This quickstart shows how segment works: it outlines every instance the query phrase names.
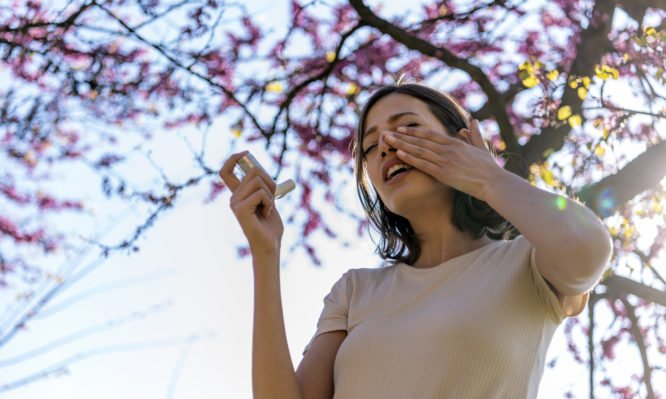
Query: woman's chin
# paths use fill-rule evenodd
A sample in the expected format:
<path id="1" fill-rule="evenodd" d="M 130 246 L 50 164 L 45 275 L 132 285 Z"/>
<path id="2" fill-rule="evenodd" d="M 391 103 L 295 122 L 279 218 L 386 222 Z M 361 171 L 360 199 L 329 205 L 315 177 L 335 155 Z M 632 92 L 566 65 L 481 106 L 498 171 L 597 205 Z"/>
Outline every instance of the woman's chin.
<path id="1" fill-rule="evenodd" d="M 393 213 L 408 219 L 417 215 L 420 217 L 438 208 L 445 212 L 452 205 L 453 199 L 453 191 L 449 187 L 445 190 L 437 189 L 418 190 L 410 188 L 409 195 L 402 195 L 407 193 L 396 193 L 389 201 L 384 201 L 386 208 Z"/>

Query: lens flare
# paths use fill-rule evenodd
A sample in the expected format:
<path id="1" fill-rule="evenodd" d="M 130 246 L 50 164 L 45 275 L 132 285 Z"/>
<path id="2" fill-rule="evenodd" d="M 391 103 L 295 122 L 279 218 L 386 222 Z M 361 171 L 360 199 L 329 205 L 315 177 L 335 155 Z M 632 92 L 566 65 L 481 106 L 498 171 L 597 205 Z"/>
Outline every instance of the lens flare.
<path id="1" fill-rule="evenodd" d="M 615 197 L 613 189 L 609 188 L 603 190 L 599 196 L 597 200 L 597 208 L 601 214 L 605 217 L 610 216 L 617 205 L 614 197 Z"/>

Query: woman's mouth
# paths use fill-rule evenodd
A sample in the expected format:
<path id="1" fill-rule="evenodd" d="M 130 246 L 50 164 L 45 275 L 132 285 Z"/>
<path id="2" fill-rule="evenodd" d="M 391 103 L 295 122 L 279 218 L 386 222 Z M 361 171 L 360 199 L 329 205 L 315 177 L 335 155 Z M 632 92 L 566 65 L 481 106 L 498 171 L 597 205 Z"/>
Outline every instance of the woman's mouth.
<path id="1" fill-rule="evenodd" d="M 385 183 L 389 185 L 394 184 L 402 180 L 405 176 L 411 172 L 413 168 L 409 168 L 407 169 L 403 168 L 395 174 L 390 177 Z"/>

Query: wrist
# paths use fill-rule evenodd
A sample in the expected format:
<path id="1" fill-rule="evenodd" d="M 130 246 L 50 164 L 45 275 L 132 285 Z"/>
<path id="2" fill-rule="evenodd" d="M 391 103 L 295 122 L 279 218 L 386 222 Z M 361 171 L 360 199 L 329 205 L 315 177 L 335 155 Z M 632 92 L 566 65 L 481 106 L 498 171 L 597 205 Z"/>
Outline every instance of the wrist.
<path id="1" fill-rule="evenodd" d="M 479 197 L 477 198 L 487 203 L 492 207 L 496 200 L 501 196 L 503 192 L 510 191 L 512 186 L 519 180 L 525 182 L 522 178 L 515 174 L 502 168 L 498 168 L 494 173 L 490 175 L 486 181 L 482 184 Z"/>
<path id="2" fill-rule="evenodd" d="M 271 249 L 264 248 L 257 250 L 249 249 L 255 266 L 258 264 L 264 265 L 269 264 L 279 264 L 280 254 L 280 247 L 275 248 L 269 248 Z"/>

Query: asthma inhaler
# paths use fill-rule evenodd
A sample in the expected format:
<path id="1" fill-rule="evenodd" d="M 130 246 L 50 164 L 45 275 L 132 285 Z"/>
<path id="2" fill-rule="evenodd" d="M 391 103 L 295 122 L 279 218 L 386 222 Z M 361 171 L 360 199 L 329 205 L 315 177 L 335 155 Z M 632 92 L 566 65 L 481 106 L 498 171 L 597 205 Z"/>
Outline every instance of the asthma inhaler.
<path id="1" fill-rule="evenodd" d="M 268 173 L 249 152 L 241 158 L 237 163 L 233 171 L 240 180 L 249 172 L 251 168 L 255 166 L 259 167 L 262 171 L 268 175 Z M 293 180 L 289 179 L 277 185 L 274 195 L 275 195 L 275 199 L 279 199 L 283 197 L 295 188 L 295 184 Z"/>

